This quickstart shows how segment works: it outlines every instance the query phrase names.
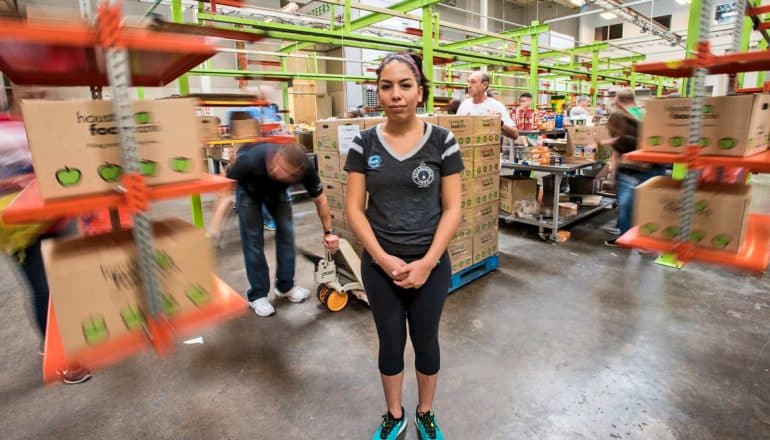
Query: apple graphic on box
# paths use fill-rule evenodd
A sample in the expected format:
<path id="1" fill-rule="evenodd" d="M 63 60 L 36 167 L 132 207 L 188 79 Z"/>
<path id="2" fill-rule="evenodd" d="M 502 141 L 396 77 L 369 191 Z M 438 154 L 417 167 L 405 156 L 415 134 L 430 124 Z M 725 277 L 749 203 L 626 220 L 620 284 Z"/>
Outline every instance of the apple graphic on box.
<path id="1" fill-rule="evenodd" d="M 140 160 L 139 169 L 140 173 L 145 176 L 151 177 L 156 175 L 157 169 L 157 162 L 150 160 Z"/>
<path id="2" fill-rule="evenodd" d="M 204 289 L 197 285 L 191 287 L 187 289 L 186 295 L 196 306 L 200 306 L 206 303 L 210 302 L 211 298 L 210 294 Z"/>
<path id="3" fill-rule="evenodd" d="M 179 311 L 179 305 L 176 301 L 171 295 L 167 294 L 162 294 L 161 297 L 162 302 L 162 306 L 164 310 L 167 315 L 173 315 Z"/>
<path id="4" fill-rule="evenodd" d="M 173 264 L 173 260 L 171 258 L 168 254 L 164 252 L 156 251 L 154 258 L 157 266 L 162 270 L 166 270 L 170 268 Z"/>
<path id="5" fill-rule="evenodd" d="M 179 173 L 185 173 L 189 172 L 192 164 L 191 159 L 184 157 L 174 157 L 169 160 L 169 164 L 172 171 Z"/>
<path id="6" fill-rule="evenodd" d="M 661 144 L 662 144 L 662 137 L 660 136 L 652 136 L 648 138 L 648 143 L 653 146 L 657 146 Z"/>
<path id="7" fill-rule="evenodd" d="M 119 180 L 122 174 L 122 169 L 119 165 L 110 163 L 106 163 L 98 167 L 97 172 L 100 177 L 105 181 L 110 182 L 115 182 Z"/>
<path id="8" fill-rule="evenodd" d="M 141 125 L 148 124 L 150 121 L 150 113 L 148 112 L 136 112 L 134 115 L 134 119 L 136 123 L 137 124 Z"/>
<path id="9" fill-rule="evenodd" d="M 736 146 L 736 142 L 733 138 L 725 137 L 727 138 L 722 138 L 720 139 L 718 144 L 720 149 L 727 150 L 734 148 Z"/>
<path id="10" fill-rule="evenodd" d="M 710 142 L 710 139 L 707 137 L 703 137 L 700 141 L 700 146 L 701 148 L 705 148 L 709 146 Z"/>
<path id="11" fill-rule="evenodd" d="M 61 186 L 72 186 L 76 185 L 80 182 L 82 174 L 80 170 L 76 168 L 70 168 L 66 166 L 65 167 L 57 170 L 55 174 L 56 179 Z"/>
<path id="12" fill-rule="evenodd" d="M 678 236 L 680 231 L 678 227 L 674 226 L 668 226 L 663 232 L 665 238 L 669 240 L 673 240 L 674 239 Z"/>
<path id="13" fill-rule="evenodd" d="M 680 137 L 676 136 L 678 137 L 671 137 L 670 142 L 671 146 L 676 148 L 681 147 L 684 145 L 684 137 Z"/>
<path id="14" fill-rule="evenodd" d="M 726 248 L 730 243 L 732 241 L 732 237 L 726 234 L 717 234 L 712 240 L 712 245 L 715 247 L 722 249 Z"/>
<path id="15" fill-rule="evenodd" d="M 82 329 L 86 342 L 90 345 L 97 344 L 105 341 L 109 336 L 104 317 L 99 315 L 100 316 L 92 316 L 86 319 L 82 323 Z"/>
<path id="16" fill-rule="evenodd" d="M 120 311 L 121 316 L 125 325 L 128 330 L 134 330 L 138 329 L 142 327 L 145 320 L 143 312 L 138 307 L 134 306 L 130 306 Z"/>
<path id="17" fill-rule="evenodd" d="M 698 243 L 704 239 L 706 235 L 706 232 L 702 230 L 696 230 L 691 232 L 690 236 L 690 240 L 696 243 Z"/>
<path id="18" fill-rule="evenodd" d="M 644 235 L 649 236 L 650 236 L 656 232 L 659 228 L 658 224 L 652 223 L 648 223 L 642 226 L 642 231 Z"/>
<path id="19" fill-rule="evenodd" d="M 709 206 L 709 204 L 706 200 L 702 200 L 695 203 L 695 208 L 696 212 L 702 212 L 706 210 Z"/>

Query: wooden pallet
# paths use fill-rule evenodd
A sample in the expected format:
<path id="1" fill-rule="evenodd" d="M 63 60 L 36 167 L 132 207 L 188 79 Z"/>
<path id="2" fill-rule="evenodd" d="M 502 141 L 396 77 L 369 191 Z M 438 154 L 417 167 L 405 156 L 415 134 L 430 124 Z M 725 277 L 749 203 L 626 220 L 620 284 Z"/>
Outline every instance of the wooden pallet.
<path id="1" fill-rule="evenodd" d="M 493 255 L 459 272 L 452 275 L 449 293 L 451 293 L 477 279 L 495 270 L 499 267 L 499 255 Z"/>

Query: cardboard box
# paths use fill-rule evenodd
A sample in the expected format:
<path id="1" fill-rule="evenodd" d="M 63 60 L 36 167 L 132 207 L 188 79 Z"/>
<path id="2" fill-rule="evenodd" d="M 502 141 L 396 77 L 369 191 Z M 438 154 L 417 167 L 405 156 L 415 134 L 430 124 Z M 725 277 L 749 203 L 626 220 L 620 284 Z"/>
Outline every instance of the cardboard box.
<path id="1" fill-rule="evenodd" d="M 700 186 L 695 195 L 695 211 L 690 239 L 698 246 L 724 250 L 736 253 L 741 246 L 748 219 L 748 210 L 751 200 L 751 187 L 746 185 L 718 184 L 708 184 Z M 678 234 L 681 208 L 681 183 L 668 177 L 660 176 L 649 180 L 636 188 L 635 197 L 635 225 L 639 226 L 641 235 L 664 240 L 674 240 Z"/>
<path id="2" fill-rule="evenodd" d="M 363 119 L 363 127 L 364 129 L 368 129 L 374 127 L 379 124 L 385 122 L 386 118 L 384 117 L 368 117 Z"/>
<path id="3" fill-rule="evenodd" d="M 493 229 L 498 229 L 499 225 L 499 201 L 495 201 L 477 207 L 474 215 L 473 226 L 474 235 Z"/>
<path id="4" fill-rule="evenodd" d="M 474 215 L 473 219 L 474 231 L 477 229 L 476 226 L 484 226 L 484 229 L 488 229 L 490 224 L 497 226 L 499 217 L 499 202 L 498 200 L 474 207 Z"/>
<path id="5" fill-rule="evenodd" d="M 607 161 L 612 157 L 612 146 L 597 146 L 597 140 L 605 140 L 610 138 L 608 130 L 606 126 L 572 126 L 567 128 L 567 142 L 565 154 L 568 157 L 591 160 L 603 161 Z"/>
<path id="6" fill-rule="evenodd" d="M 261 123 L 254 119 L 241 119 L 237 120 L 231 120 L 230 125 L 230 134 L 233 139 L 251 139 L 260 137 L 261 133 Z"/>
<path id="7" fill-rule="evenodd" d="M 452 241 L 457 241 L 472 238 L 473 236 L 473 228 L 461 228 L 456 231 L 452 238 Z"/>
<path id="8" fill-rule="evenodd" d="M 323 181 L 323 191 L 326 196 L 330 209 L 334 209 L 340 211 L 344 211 L 345 205 L 345 197 L 346 185 L 338 182 L 328 181 Z"/>
<path id="9" fill-rule="evenodd" d="M 469 229 L 473 227 L 475 214 L 476 214 L 476 209 L 463 209 L 461 216 L 461 221 L 458 229 Z"/>
<path id="10" fill-rule="evenodd" d="M 314 151 L 318 152 L 325 151 L 339 153 L 341 158 L 346 157 L 353 140 L 364 127 L 366 119 L 362 118 L 352 118 L 348 119 L 333 119 L 316 121 L 314 136 Z"/>
<path id="11" fill-rule="evenodd" d="M 121 231 L 117 233 L 65 240 L 45 240 L 42 252 L 58 326 L 65 352 L 71 354 L 132 331 L 142 331 L 144 311 L 139 305 L 142 295 L 136 259 L 136 250 L 131 231 Z M 156 249 L 156 262 L 159 269 L 161 289 L 164 294 L 163 304 L 166 314 L 173 317 L 181 312 L 203 306 L 211 301 L 214 290 L 212 262 L 209 243 L 202 230 L 177 218 L 152 223 Z"/>
<path id="12" fill-rule="evenodd" d="M 419 113 L 418 118 L 433 125 L 438 125 L 438 116 L 434 114 L 420 114 Z"/>
<path id="13" fill-rule="evenodd" d="M 465 178 L 461 180 L 461 208 L 465 210 L 474 206 L 473 187 L 474 189 L 474 179 L 471 178 L 467 179 Z"/>
<path id="14" fill-rule="evenodd" d="M 702 154 L 728 156 L 748 156 L 762 152 L 767 149 L 770 132 L 770 94 L 733 96 L 707 97 L 705 102 L 703 126 L 701 136 Z M 645 150 L 678 153 L 682 152 L 688 141 L 690 112 L 692 100 L 688 98 L 668 98 L 648 100 L 646 115 L 641 127 L 640 148 Z"/>
<path id="15" fill-rule="evenodd" d="M 499 174 L 500 166 L 500 145 L 486 145 L 484 146 L 474 147 L 474 178 L 491 174 Z"/>
<path id="16" fill-rule="evenodd" d="M 118 135 L 111 101 L 76 100 L 65 101 L 25 100 L 21 104 L 30 148 L 41 198 L 45 200 L 114 191 L 121 182 L 122 169 Z M 161 100 L 135 101 L 133 105 L 138 153 L 142 163 L 140 168 L 150 185 L 186 181 L 201 178 L 204 170 L 198 119 L 195 114 L 197 101 L 193 99 L 165 99 Z"/>
<path id="17" fill-rule="evenodd" d="M 344 174 L 341 169 L 339 154 L 335 152 L 319 151 L 317 154 L 318 169 L 319 175 L 323 180 L 328 181 L 341 182 L 341 174 Z"/>
<path id="18" fill-rule="evenodd" d="M 448 129 L 452 132 L 457 140 L 460 147 L 470 146 L 473 145 L 474 127 L 474 122 L 473 117 L 468 116 L 448 115 L 438 115 L 438 125 Z"/>
<path id="19" fill-rule="evenodd" d="M 473 178 L 474 172 L 474 150 L 471 146 L 467 148 L 461 148 L 461 153 L 464 166 L 464 169 L 461 174 L 463 179 Z"/>
<path id="20" fill-rule="evenodd" d="M 559 208 L 559 218 L 567 218 L 578 214 L 578 207 L 577 203 L 569 202 L 562 202 L 558 204 Z"/>
<path id="21" fill-rule="evenodd" d="M 473 244 L 473 264 L 477 263 L 493 255 L 497 254 L 498 248 L 498 229 L 489 229 L 479 233 L 474 233 Z"/>
<path id="22" fill-rule="evenodd" d="M 474 205 L 478 206 L 490 202 L 495 201 L 499 199 L 500 178 L 499 174 L 492 174 L 478 177 L 473 180 L 474 187 L 473 188 L 473 199 Z"/>
<path id="23" fill-rule="evenodd" d="M 218 129 L 221 122 L 220 118 L 212 116 L 199 116 L 198 119 L 200 131 L 200 136 L 202 140 L 217 140 L 220 138 Z"/>
<path id="24" fill-rule="evenodd" d="M 473 245 L 474 241 L 471 237 L 463 240 L 451 241 L 447 249 L 450 257 L 452 272 L 453 274 L 469 267 L 473 264 Z"/>
<path id="25" fill-rule="evenodd" d="M 474 134 L 495 134 L 499 135 L 502 129 L 501 116 L 499 115 L 486 115 L 482 116 L 474 116 Z M 497 140 L 499 141 L 499 136 Z"/>
<path id="26" fill-rule="evenodd" d="M 537 198 L 537 180 L 528 178 L 522 179 L 513 179 L 504 177 L 500 179 L 500 210 L 509 213 L 513 213 L 513 207 L 516 202 L 521 200 Z"/>

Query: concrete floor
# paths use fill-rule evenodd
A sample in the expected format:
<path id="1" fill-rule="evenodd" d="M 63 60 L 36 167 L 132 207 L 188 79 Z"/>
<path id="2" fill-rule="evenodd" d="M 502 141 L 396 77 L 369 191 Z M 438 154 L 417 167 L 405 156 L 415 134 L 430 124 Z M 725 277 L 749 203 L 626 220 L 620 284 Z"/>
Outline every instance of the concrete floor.
<path id="1" fill-rule="evenodd" d="M 500 239 L 501 269 L 451 295 L 441 325 L 442 369 L 435 409 L 448 439 L 770 439 L 770 291 L 767 277 L 751 276 L 694 263 L 679 272 L 653 265 L 650 257 L 600 245 L 607 236 L 599 228 L 613 219 L 609 211 L 572 228 L 573 239 L 561 245 L 541 243 L 532 227 L 502 226 Z M 325 311 L 314 297 L 301 305 L 277 302 L 277 315 L 269 318 L 245 317 L 200 332 L 204 345 L 179 345 L 177 351 L 161 360 L 149 351 L 98 373 L 86 385 L 42 387 L 40 380 L 39 341 L 29 318 L 26 292 L 6 263 L 0 264 L 0 311 L 4 324 L 0 326 L 0 439 L 367 439 L 385 409 L 376 366 L 377 339 L 367 307 L 354 303 L 338 315 Z M 247 287 L 234 223 L 218 258 L 218 274 L 240 292 Z M 309 202 L 296 204 L 298 244 L 319 251 L 320 229 Z M 412 354 L 408 348 L 404 406 L 411 415 L 417 402 Z M 156 206 L 156 213 L 189 216 L 185 200 Z M 298 283 L 313 289 L 311 264 L 298 258 Z M 766 186 L 756 207 L 770 212 Z M 410 425 L 406 439 L 416 439 L 414 427 Z"/>

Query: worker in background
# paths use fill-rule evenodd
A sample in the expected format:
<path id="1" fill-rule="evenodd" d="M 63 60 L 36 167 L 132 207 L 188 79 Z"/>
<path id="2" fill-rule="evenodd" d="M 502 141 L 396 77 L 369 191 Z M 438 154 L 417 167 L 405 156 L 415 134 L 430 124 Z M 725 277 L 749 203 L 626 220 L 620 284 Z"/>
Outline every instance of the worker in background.
<path id="1" fill-rule="evenodd" d="M 466 116 L 500 115 L 502 120 L 502 131 L 505 136 L 513 139 L 517 139 L 519 135 L 516 127 L 510 115 L 503 104 L 487 96 L 487 92 L 489 88 L 489 77 L 486 72 L 476 71 L 469 76 L 468 83 L 468 95 L 470 96 L 463 101 L 457 111 L 457 115 Z"/>
<path id="2" fill-rule="evenodd" d="M 488 96 L 493 99 L 499 102 L 501 102 L 499 95 L 497 90 L 493 89 L 489 89 L 487 93 Z"/>
<path id="3" fill-rule="evenodd" d="M 590 97 L 582 95 L 577 98 L 577 105 L 570 110 L 570 119 L 586 119 L 590 118 Z"/>
<path id="4" fill-rule="evenodd" d="M 288 191 L 288 186 L 301 182 L 314 203 L 324 231 L 323 244 L 333 252 L 337 251 L 339 240 L 332 228 L 332 220 L 327 199 L 315 166 L 307 157 L 302 146 L 294 144 L 283 145 L 263 143 L 246 144 L 238 153 L 235 161 L 228 169 L 227 176 L 238 181 L 236 198 L 246 273 L 250 286 L 246 297 L 257 316 L 270 316 L 276 312 L 268 297 L 270 286 L 269 270 L 264 252 L 264 235 L 262 213 L 263 203 L 276 222 L 276 283 L 274 291 L 275 296 L 296 303 L 302 302 L 310 296 L 310 291 L 294 284 L 295 268 L 295 251 L 291 201 Z"/>
<path id="5" fill-rule="evenodd" d="M 422 73 L 421 57 L 410 54 L 389 54 L 377 69 L 377 95 L 386 115 L 385 122 L 362 132 L 355 138 L 344 168 L 348 172 L 347 219 L 351 228 L 365 248 L 361 261 L 361 272 L 379 338 L 379 368 L 388 410 L 372 438 L 391 440 L 402 437 L 408 420 L 402 405 L 402 387 L 404 375 L 404 352 L 408 328 L 414 351 L 419 400 L 415 415 L 418 438 L 444 440 L 432 409 L 440 365 L 438 330 L 443 308 L 450 287 L 451 265 L 446 249 L 461 220 L 461 172 L 464 168 L 458 143 L 449 130 L 421 121 L 415 111 L 426 98 L 429 86 Z"/>
<path id="6" fill-rule="evenodd" d="M 533 98 L 532 94 L 528 93 L 529 92 L 525 92 L 520 95 L 519 99 L 518 110 L 527 110 L 531 109 Z"/>
<path id="7" fill-rule="evenodd" d="M 637 150 L 639 125 L 644 116 L 644 112 L 636 105 L 633 88 L 625 88 L 618 91 L 615 96 L 615 111 L 609 116 L 608 129 L 611 138 L 608 142 L 612 144 L 615 156 L 614 161 L 616 165 L 615 174 L 617 202 L 618 208 L 618 231 L 620 236 L 631 229 L 633 220 L 634 194 L 635 187 L 653 177 L 665 174 L 666 170 L 662 166 L 624 160 L 621 155 Z M 616 246 L 616 238 L 604 242 L 609 246 Z"/>
<path id="8" fill-rule="evenodd" d="M 60 237 L 73 234 L 76 229 L 73 219 L 63 218 L 50 223 L 27 225 L 5 225 L 0 222 L 0 246 L 10 257 L 23 274 L 30 291 L 36 326 L 40 334 L 42 347 L 46 335 L 48 310 L 50 299 L 50 294 L 41 249 L 43 239 Z M 32 160 L 23 123 L 12 115 L 0 114 L 0 214 L 23 188 L 33 179 Z M 88 380 L 93 376 L 91 371 L 73 364 L 58 373 L 65 384 L 79 384 Z"/>
<path id="9" fill-rule="evenodd" d="M 608 115 L 606 107 L 606 104 L 601 104 L 595 108 L 595 116 L 598 117 L 604 117 Z"/>

